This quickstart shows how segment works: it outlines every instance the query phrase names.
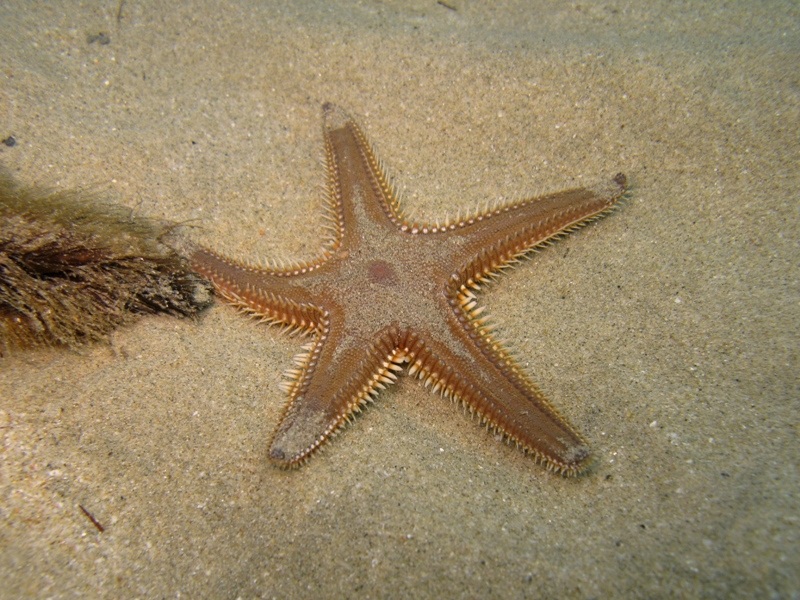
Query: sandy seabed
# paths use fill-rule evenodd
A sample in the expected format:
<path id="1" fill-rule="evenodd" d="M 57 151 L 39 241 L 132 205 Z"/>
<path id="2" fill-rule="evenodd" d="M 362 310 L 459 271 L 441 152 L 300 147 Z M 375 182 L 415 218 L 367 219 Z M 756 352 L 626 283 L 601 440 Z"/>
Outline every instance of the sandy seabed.
<path id="1" fill-rule="evenodd" d="M 408 376 L 380 395 L 379 400 L 300 471 L 283 472 L 267 462 L 267 444 L 284 406 L 280 375 L 302 343 L 257 325 L 220 303 L 197 322 L 152 317 L 115 333 L 111 343 L 74 351 L 29 351 L 0 359 L 0 597 L 217 598 L 391 597 L 442 598 L 799 597 L 800 591 L 798 436 L 800 293 L 800 10 L 795 2 L 661 2 L 639 3 L 475 2 L 467 0 L 256 2 L 59 2 L 20 0 L 0 4 L 0 140 L 13 136 L 17 145 L 0 147 L 0 162 L 23 184 L 98 190 L 146 215 L 186 222 L 190 237 L 241 258 L 311 258 L 320 246 L 320 105 L 333 100 L 358 117 L 399 186 L 410 212 L 432 220 L 490 202 L 597 182 L 624 170 L 633 186 L 623 209 L 536 255 L 482 294 L 502 334 L 555 405 L 589 440 L 599 460 L 590 475 L 570 480 L 549 473 Z"/>

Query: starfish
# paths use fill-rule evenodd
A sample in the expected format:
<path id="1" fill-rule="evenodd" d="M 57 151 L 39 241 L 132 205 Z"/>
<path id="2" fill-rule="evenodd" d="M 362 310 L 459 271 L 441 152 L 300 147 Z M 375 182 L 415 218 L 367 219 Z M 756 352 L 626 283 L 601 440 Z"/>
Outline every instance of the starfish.
<path id="1" fill-rule="evenodd" d="M 190 252 L 192 268 L 212 281 L 218 294 L 245 313 L 289 331 L 314 335 L 303 348 L 283 385 L 289 399 L 272 439 L 268 457 L 284 468 L 301 465 L 406 368 L 436 392 L 463 404 L 474 416 L 552 470 L 568 475 L 578 475 L 592 462 L 586 441 L 554 408 L 492 331 L 475 292 L 526 254 L 610 211 L 627 189 L 623 173 L 596 187 L 571 189 L 492 208 L 486 212 L 435 224 L 419 224 L 405 218 L 389 178 L 360 127 L 343 110 L 330 103 L 323 104 L 327 189 L 324 209 L 331 235 L 317 259 L 292 265 L 252 266 L 197 246 Z"/>

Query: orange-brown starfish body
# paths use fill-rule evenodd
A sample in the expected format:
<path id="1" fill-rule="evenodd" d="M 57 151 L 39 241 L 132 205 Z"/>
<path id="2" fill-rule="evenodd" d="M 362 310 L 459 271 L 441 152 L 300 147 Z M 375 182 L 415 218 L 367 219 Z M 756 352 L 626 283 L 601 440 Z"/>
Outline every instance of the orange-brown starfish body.
<path id="1" fill-rule="evenodd" d="M 327 213 L 334 234 L 318 259 L 288 268 L 258 268 L 241 264 L 199 247 L 190 258 L 194 268 L 213 282 L 219 294 L 238 308 L 265 321 L 314 335 L 285 384 L 290 399 L 270 445 L 270 459 L 283 466 L 299 466 L 400 372 L 408 362 L 410 371 L 443 395 L 463 403 L 478 418 L 554 470 L 569 475 L 581 473 L 591 461 L 587 443 L 550 404 L 492 333 L 475 295 L 482 284 L 534 248 L 609 211 L 625 191 L 626 179 L 621 173 L 605 185 L 564 191 L 507 205 L 451 223 L 418 226 L 403 217 L 394 190 L 360 127 L 340 108 L 325 103 L 323 127 L 328 176 Z"/>

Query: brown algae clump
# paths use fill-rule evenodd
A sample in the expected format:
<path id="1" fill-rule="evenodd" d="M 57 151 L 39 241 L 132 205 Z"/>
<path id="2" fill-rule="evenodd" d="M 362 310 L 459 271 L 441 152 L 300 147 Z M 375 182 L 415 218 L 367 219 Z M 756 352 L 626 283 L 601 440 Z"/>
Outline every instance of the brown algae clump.
<path id="1" fill-rule="evenodd" d="M 115 327 L 134 321 L 142 314 L 163 313 L 180 316 L 193 316 L 211 304 L 214 293 L 209 283 L 193 271 L 177 251 L 164 241 L 174 232 L 174 224 L 133 215 L 127 208 L 99 202 L 93 196 L 73 191 L 51 191 L 17 185 L 8 174 L 0 170 L 0 356 L 12 349 L 39 346 L 76 346 L 106 338 Z"/>

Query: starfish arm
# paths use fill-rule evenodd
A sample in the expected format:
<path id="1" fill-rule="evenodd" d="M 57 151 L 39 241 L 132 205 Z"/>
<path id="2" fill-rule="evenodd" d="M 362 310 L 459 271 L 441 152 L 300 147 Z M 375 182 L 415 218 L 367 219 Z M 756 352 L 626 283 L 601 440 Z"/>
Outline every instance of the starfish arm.
<path id="1" fill-rule="evenodd" d="M 327 194 L 330 213 L 335 214 L 337 237 L 345 247 L 357 241 L 347 238 L 354 238 L 365 228 L 400 226 L 402 218 L 395 190 L 381 163 L 360 127 L 345 111 L 332 103 L 324 103 L 323 108 L 323 134 L 328 177 Z"/>
<path id="2" fill-rule="evenodd" d="M 591 454 L 586 442 L 557 411 L 505 350 L 470 320 L 462 309 L 454 306 L 462 316 L 451 321 L 451 326 L 461 330 L 467 335 L 454 335 L 445 343 L 440 335 L 410 336 L 404 348 L 407 358 L 411 363 L 409 371 L 444 396 L 459 402 L 490 429 L 498 432 L 543 463 L 550 469 L 566 475 L 577 475 L 586 470 L 591 462 Z"/>
<path id="3" fill-rule="evenodd" d="M 326 313 L 320 333 L 300 360 L 300 368 L 288 373 L 292 378 L 288 383 L 289 401 L 273 437 L 269 451 L 270 460 L 283 467 L 296 467 L 302 464 L 369 402 L 371 402 L 379 390 L 394 382 L 404 356 L 398 348 L 398 336 L 395 328 L 389 328 L 363 339 L 346 333 L 337 314 Z"/>
<path id="4" fill-rule="evenodd" d="M 466 241 L 462 253 L 470 257 L 461 275 L 463 282 L 471 281 L 478 282 L 490 277 L 506 265 L 536 247 L 546 245 L 550 240 L 566 234 L 601 217 L 610 211 L 624 194 L 627 186 L 626 177 L 620 173 L 609 182 L 589 188 L 577 188 L 530 199 L 494 210 L 485 216 L 476 216 L 453 226 Z"/>
<path id="5" fill-rule="evenodd" d="M 283 274 L 246 266 L 221 256 L 212 251 L 199 247 L 193 250 L 190 256 L 190 263 L 193 269 L 212 282 L 218 294 L 241 311 L 256 318 L 265 323 L 281 325 L 287 330 L 308 332 L 318 330 L 321 320 L 322 310 L 313 303 L 307 292 L 292 282 L 299 276 L 288 277 Z"/>

